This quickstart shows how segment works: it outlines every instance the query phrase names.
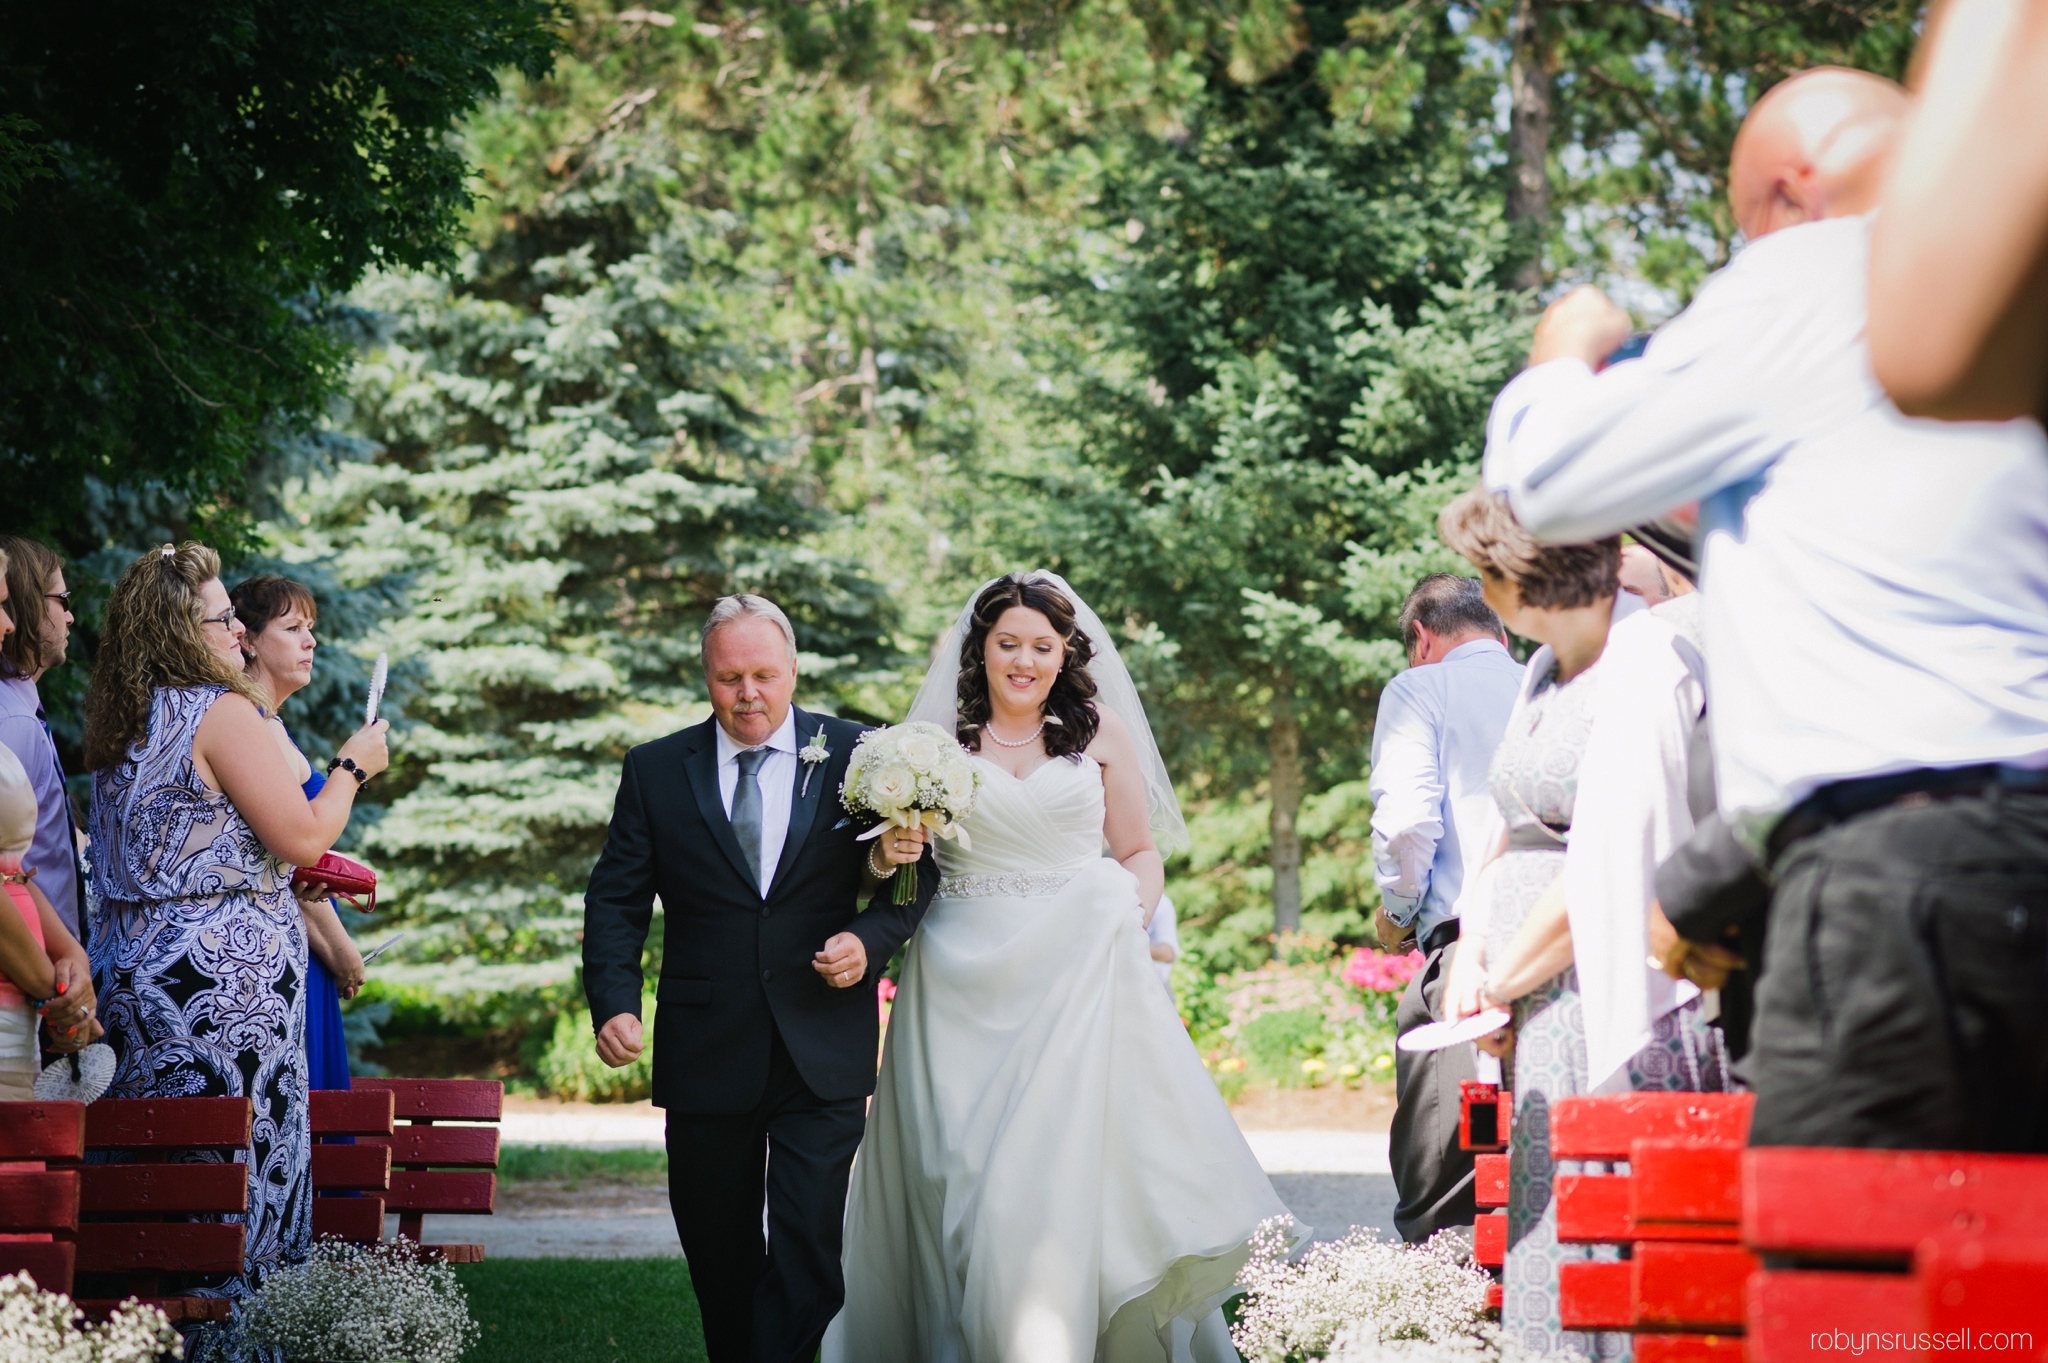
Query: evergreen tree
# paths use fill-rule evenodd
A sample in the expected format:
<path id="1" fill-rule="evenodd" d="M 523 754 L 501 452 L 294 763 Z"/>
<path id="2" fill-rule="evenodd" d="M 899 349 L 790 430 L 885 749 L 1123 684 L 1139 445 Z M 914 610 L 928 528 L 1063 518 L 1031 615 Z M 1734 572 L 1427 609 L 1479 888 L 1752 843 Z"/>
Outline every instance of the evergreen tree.
<path id="1" fill-rule="evenodd" d="M 1055 485 L 1036 536 L 1107 616 L 1126 618 L 1148 650 L 1154 714 L 1170 719 L 1182 769 L 1203 773 L 1196 790 L 1228 795 L 1263 781 L 1272 927 L 1303 925 L 1301 807 L 1308 790 L 1362 773 L 1377 687 L 1401 665 L 1390 619 L 1413 574 L 1441 563 L 1429 517 L 1474 460 L 1486 406 L 1519 357 L 1517 301 L 1492 282 L 1506 258 L 1498 210 L 1461 144 L 1475 91 L 1448 23 L 1417 32 L 1388 27 L 1376 6 L 1301 6 L 1294 48 L 1261 80 L 1221 66 L 1187 137 L 1156 144 L 1111 186 L 1129 250 L 1068 277 L 1065 304 L 1094 324 L 1103 349 L 1081 361 L 1061 411 L 1072 428 L 1076 463 Z M 1357 931 L 1370 877 L 1361 870 L 1345 878 L 1341 924 Z M 1386 69 L 1405 61 L 1415 65 L 1392 99 Z"/>

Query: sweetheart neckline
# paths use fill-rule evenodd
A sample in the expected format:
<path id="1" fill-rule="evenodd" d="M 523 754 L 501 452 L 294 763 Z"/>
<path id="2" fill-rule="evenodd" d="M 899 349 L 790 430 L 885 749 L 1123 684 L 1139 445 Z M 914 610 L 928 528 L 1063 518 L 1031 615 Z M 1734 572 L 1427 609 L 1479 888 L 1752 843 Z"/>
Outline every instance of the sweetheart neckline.
<path id="1" fill-rule="evenodd" d="M 1041 772 L 1061 762 L 1062 758 L 1050 758 L 1033 769 L 1027 776 L 1018 777 L 980 753 L 969 753 L 971 760 L 980 762 L 1020 785 L 1027 784 Z M 1076 755 L 1086 761 L 1101 765 L 1086 752 Z"/>

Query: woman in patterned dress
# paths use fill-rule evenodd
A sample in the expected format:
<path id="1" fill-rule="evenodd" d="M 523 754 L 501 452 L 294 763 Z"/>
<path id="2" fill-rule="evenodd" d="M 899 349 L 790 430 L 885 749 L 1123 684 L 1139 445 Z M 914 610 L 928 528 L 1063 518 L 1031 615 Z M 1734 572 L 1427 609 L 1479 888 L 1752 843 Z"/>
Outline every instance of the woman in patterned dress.
<path id="1" fill-rule="evenodd" d="M 308 802 L 265 724 L 268 698 L 244 676 L 237 623 L 212 550 L 190 543 L 149 551 L 126 570 L 111 597 L 87 710 L 86 759 L 94 780 L 90 815 L 99 908 L 90 947 L 103 1020 L 119 1061 L 111 1096 L 232 1096 L 254 1100 L 253 1143 L 237 1157 L 250 1167 L 243 1274 L 197 1284 L 200 1292 L 240 1299 L 254 1291 L 272 1271 L 303 1258 L 310 1243 L 310 1139 L 303 1035 L 308 942 L 290 880 L 294 867 L 318 861 L 345 826 L 359 785 L 387 764 L 383 721 L 352 736 L 335 762 L 344 773 Z M 207 1329 L 188 1340 L 188 1360 L 232 1355 L 233 1330 Z"/>
<path id="2" fill-rule="evenodd" d="M 1683 798 L 1685 741 L 1699 712 L 1697 686 L 1673 630 L 1618 587 L 1619 539 L 1569 546 L 1539 546 L 1517 525 L 1505 501 L 1481 488 L 1450 503 L 1439 522 L 1444 541 L 1479 567 L 1486 598 L 1510 629 L 1543 645 L 1530 660 L 1522 692 L 1490 771 L 1501 822 L 1496 855 L 1460 901 L 1462 933 L 1446 991 L 1446 1014 L 1453 1017 L 1496 1006 L 1511 1009 L 1513 1023 L 1483 1045 L 1507 1062 L 1516 1107 L 1510 1142 L 1509 1248 L 1504 1269 L 1502 1322 L 1505 1335 L 1527 1351 L 1621 1357 L 1628 1337 L 1565 1332 L 1558 1310 L 1558 1265 L 1590 1257 L 1587 1250 L 1557 1243 L 1549 1146 L 1550 1108 L 1562 1097 L 1627 1088 L 1722 1088 L 1718 1049 L 1697 1008 L 1651 997 L 1642 939 L 1657 846 L 1671 847 L 1691 830 Z M 1646 677 L 1670 691 L 1676 704 L 1642 704 Z M 1581 777 L 1597 768 L 1611 788 L 1591 792 Z M 1598 1021 L 1589 1055 L 1588 1004 Z"/>

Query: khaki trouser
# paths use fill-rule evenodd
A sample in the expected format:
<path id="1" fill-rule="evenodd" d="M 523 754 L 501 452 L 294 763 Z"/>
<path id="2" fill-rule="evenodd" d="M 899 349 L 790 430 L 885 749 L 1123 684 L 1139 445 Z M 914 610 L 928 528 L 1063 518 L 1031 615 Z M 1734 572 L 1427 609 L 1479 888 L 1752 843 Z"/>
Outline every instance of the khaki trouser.
<path id="1" fill-rule="evenodd" d="M 30 1101 L 34 1097 L 33 1086 L 40 1069 L 37 1042 L 37 1017 L 29 1006 L 25 1003 L 16 1005 L 0 1005 L 0 1101 Z"/>

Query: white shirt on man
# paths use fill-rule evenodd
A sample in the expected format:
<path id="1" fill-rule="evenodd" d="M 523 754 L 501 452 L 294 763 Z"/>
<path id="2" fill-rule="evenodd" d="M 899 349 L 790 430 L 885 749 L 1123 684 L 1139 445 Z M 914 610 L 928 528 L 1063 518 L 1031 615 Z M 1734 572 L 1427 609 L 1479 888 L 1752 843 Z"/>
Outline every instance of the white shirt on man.
<path id="1" fill-rule="evenodd" d="M 755 773 L 762 795 L 759 893 L 766 899 L 787 837 L 793 801 L 797 765 L 795 711 L 792 705 L 783 722 L 762 746 L 770 751 Z M 739 776 L 738 755 L 749 750 L 736 743 L 714 717 L 713 724 L 717 737 L 717 771 L 721 798 L 727 817 L 731 818 Z"/>
<path id="2" fill-rule="evenodd" d="M 1382 692 L 1374 728 L 1369 789 L 1374 802 L 1372 821 L 1375 874 L 1386 916 L 1398 926 L 1415 925 L 1418 942 L 1439 923 L 1454 916 L 1460 890 L 1494 852 L 1475 832 L 1487 824 L 1494 805 L 1488 779 L 1491 763 L 1522 684 L 1524 671 L 1497 639 L 1479 639 L 1457 646 L 1436 663 L 1408 669 L 1394 677 Z"/>
<path id="3" fill-rule="evenodd" d="M 1566 542 L 1614 533 L 1697 498 L 1702 502 L 1704 635 L 1714 708 L 1719 804 L 1740 835 L 1758 845 L 1778 818 L 1818 788 L 1839 780 L 1988 763 L 2048 767 L 2048 442 L 2037 422 L 1947 423 L 1906 418 L 1888 401 L 1871 372 L 1865 330 L 1869 217 L 1830 220 L 1781 230 L 1748 247 L 1635 359 L 1595 374 L 1576 360 L 1534 366 L 1502 390 L 1490 419 L 1485 481 L 1508 492 L 1520 522 L 1541 539 Z"/>

